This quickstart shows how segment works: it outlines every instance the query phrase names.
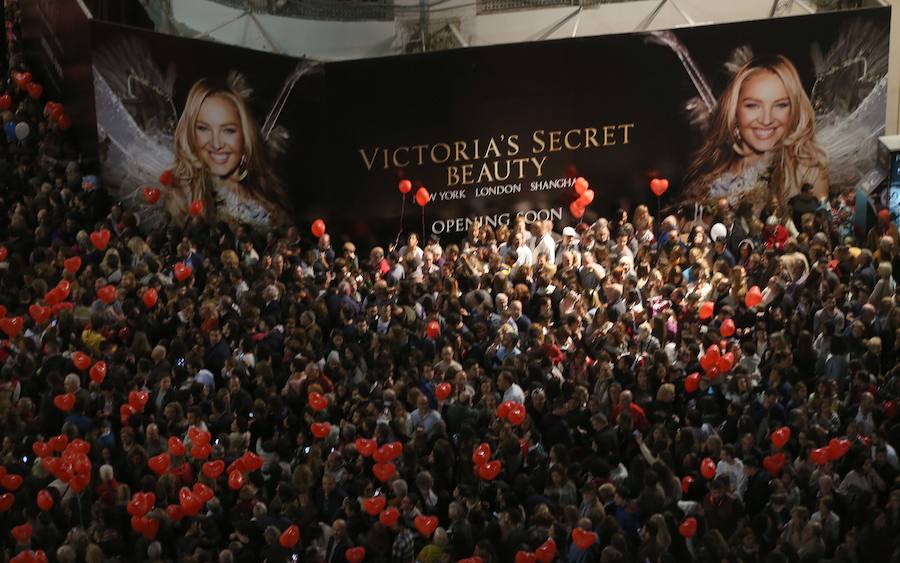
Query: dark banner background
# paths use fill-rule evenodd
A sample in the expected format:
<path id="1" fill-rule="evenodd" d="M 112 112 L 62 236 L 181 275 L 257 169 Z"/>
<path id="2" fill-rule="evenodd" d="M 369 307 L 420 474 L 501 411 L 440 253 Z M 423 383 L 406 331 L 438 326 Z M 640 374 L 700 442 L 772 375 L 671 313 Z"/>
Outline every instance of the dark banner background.
<path id="1" fill-rule="evenodd" d="M 531 192 L 530 182 L 584 175 L 597 193 L 586 219 L 609 213 L 621 205 L 657 204 L 646 183 L 654 176 L 668 177 L 672 185 L 663 198 L 663 206 L 679 202 L 680 183 L 692 152 L 700 143 L 700 134 L 687 121 L 683 104 L 697 93 L 675 54 L 670 49 L 648 42 L 644 33 L 453 50 L 417 55 L 324 64 L 316 75 L 303 77 L 293 91 L 278 123 L 290 130 L 293 145 L 280 169 L 297 211 L 297 222 L 307 227 L 314 218 L 323 217 L 331 230 L 382 241 L 398 232 L 401 199 L 396 182 L 403 176 L 435 193 L 447 190 L 447 164 L 367 170 L 358 151 L 389 147 L 495 139 L 501 144 L 501 135 L 519 135 L 520 157 L 547 156 L 540 178 L 526 166 L 526 178 L 505 183 L 522 183 L 522 193 L 474 198 L 475 184 L 464 187 L 466 199 L 451 201 L 433 200 L 425 210 L 429 233 L 435 220 L 539 209 L 562 210 L 563 222 L 574 223 L 567 206 L 576 196 L 571 188 Z M 784 54 L 796 65 L 808 93 L 816 77 L 811 54 L 814 44 L 826 53 L 848 18 L 870 19 L 884 29 L 884 50 L 888 48 L 889 7 L 865 10 L 681 29 L 675 31 L 709 81 L 716 96 L 730 79 L 722 65 L 737 46 L 750 45 L 756 55 Z M 204 41 L 172 37 L 94 21 L 93 48 L 135 35 L 147 43 L 158 66 L 176 66 L 175 108 L 181 113 L 188 88 L 200 77 L 223 76 L 230 68 L 243 72 L 256 92 L 255 112 L 260 122 L 297 60 Z M 606 147 L 531 155 L 533 131 L 562 131 L 633 123 L 629 143 Z M 405 229 L 421 230 L 421 216 L 410 195 L 406 203 Z M 488 161 L 472 161 L 476 175 L 481 164 Z"/>

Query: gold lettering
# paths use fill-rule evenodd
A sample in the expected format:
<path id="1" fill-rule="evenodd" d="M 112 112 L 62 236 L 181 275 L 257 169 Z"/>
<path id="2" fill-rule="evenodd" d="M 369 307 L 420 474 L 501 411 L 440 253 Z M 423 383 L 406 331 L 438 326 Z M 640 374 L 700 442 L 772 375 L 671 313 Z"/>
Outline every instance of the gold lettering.
<path id="1" fill-rule="evenodd" d="M 499 158 L 500 154 L 499 150 L 494 138 L 492 137 L 489 142 L 488 146 L 483 156 L 484 159 L 491 158 Z"/>
<path id="2" fill-rule="evenodd" d="M 519 151 L 518 138 L 518 134 L 514 134 L 509 136 L 507 142 L 509 149 L 507 152 L 507 156 L 513 156 L 517 155 Z"/>
<path id="3" fill-rule="evenodd" d="M 616 144 L 615 135 L 616 126 L 603 126 L 603 146 L 608 146 Z"/>
<path id="4" fill-rule="evenodd" d="M 542 168 L 547 158 L 546 156 L 540 158 L 540 162 L 537 158 L 533 157 L 530 159 L 534 165 L 536 170 L 536 176 L 541 177 L 542 175 Z"/>
<path id="5" fill-rule="evenodd" d="M 420 166 L 424 164 L 424 151 L 427 147 L 427 145 L 415 145 L 412 147 L 417 153 L 417 164 Z"/>
<path id="6" fill-rule="evenodd" d="M 485 182 L 489 183 L 494 181 L 492 177 L 487 163 L 482 163 L 481 170 L 477 180 L 476 179 L 477 183 L 485 183 Z"/>
<path id="7" fill-rule="evenodd" d="M 533 134 L 532 139 L 536 146 L 539 145 L 539 148 L 535 148 L 532 152 L 536 153 L 540 153 L 545 150 L 546 144 L 544 140 L 543 141 L 544 130 L 536 130 Z"/>
<path id="8" fill-rule="evenodd" d="M 371 171 L 374 164 L 375 159 L 377 156 L 379 150 L 377 147 L 373 152 L 371 159 L 368 156 L 365 149 L 359 149 L 360 154 L 368 171 Z"/>
<path id="9" fill-rule="evenodd" d="M 588 146 L 598 147 L 600 146 L 596 139 L 597 132 L 597 128 L 585 128 L 585 148 L 590 147 Z"/>
<path id="10" fill-rule="evenodd" d="M 445 143 L 439 143 L 431 147 L 430 154 L 431 160 L 436 164 L 442 164 L 446 162 L 450 159 L 451 153 L 451 149 L 449 145 Z M 439 149 L 444 152 L 444 156 L 440 159 L 436 154 Z"/>
<path id="11" fill-rule="evenodd" d="M 623 130 L 623 144 L 629 144 L 629 135 L 630 129 L 634 127 L 635 123 L 631 123 L 627 124 L 622 124 L 617 127 Z"/>
<path id="12" fill-rule="evenodd" d="M 457 166 L 447 166 L 447 186 L 453 186 L 457 185 L 460 181 L 459 172 Z"/>
<path id="13" fill-rule="evenodd" d="M 408 158 L 403 162 L 398 161 L 398 154 L 402 151 L 408 154 L 409 150 L 409 147 L 401 146 L 403 147 L 399 147 L 393 151 L 392 156 L 393 163 L 395 167 L 403 168 L 410 165 Z"/>
<path id="14" fill-rule="evenodd" d="M 569 130 L 565 135 L 564 142 L 565 148 L 569 150 L 574 150 L 580 148 L 581 144 L 580 143 L 580 139 L 576 144 L 572 144 L 569 139 L 572 133 L 580 134 L 582 130 L 578 129 Z"/>
<path id="15" fill-rule="evenodd" d="M 510 175 L 510 160 L 505 160 L 503 161 L 494 161 L 493 165 L 494 175 L 494 181 L 504 181 L 508 179 Z M 500 166 L 501 162 L 505 163 L 506 167 L 505 175 L 501 176 L 500 171 Z"/>
<path id="16" fill-rule="evenodd" d="M 520 179 L 524 178 L 524 164 L 528 162 L 529 159 L 525 158 L 517 158 L 512 161 L 513 164 L 518 165 L 518 174 L 517 178 Z"/>
<path id="17" fill-rule="evenodd" d="M 560 139 L 561 131 L 553 131 L 549 133 L 550 141 L 550 145 L 549 152 L 558 152 L 562 150 L 560 143 Z"/>
<path id="18" fill-rule="evenodd" d="M 460 167 L 462 171 L 462 184 L 467 185 L 473 183 L 472 172 L 473 174 L 473 170 L 474 164 L 465 164 Z"/>
<path id="19" fill-rule="evenodd" d="M 454 144 L 455 152 L 455 156 L 454 161 L 458 163 L 461 159 L 466 161 L 470 159 L 469 158 L 466 152 L 467 148 L 467 143 L 464 141 L 455 141 Z"/>

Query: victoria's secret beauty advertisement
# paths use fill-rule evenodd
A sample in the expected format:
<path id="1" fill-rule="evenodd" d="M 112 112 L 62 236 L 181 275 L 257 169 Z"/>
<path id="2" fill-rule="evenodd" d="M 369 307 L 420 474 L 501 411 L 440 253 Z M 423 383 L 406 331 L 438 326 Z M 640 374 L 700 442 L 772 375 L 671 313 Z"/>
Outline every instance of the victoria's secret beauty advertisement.
<path id="1" fill-rule="evenodd" d="M 427 234 L 462 234 L 476 218 L 494 227 L 519 214 L 573 224 L 568 205 L 577 197 L 572 186 L 577 175 L 586 178 L 597 195 L 584 216 L 588 221 L 623 205 L 658 204 L 647 183 L 654 177 L 667 178 L 671 186 L 659 202 L 665 209 L 690 201 L 724 197 L 754 206 L 773 197 L 787 198 L 808 183 L 821 193 L 878 181 L 873 151 L 866 149 L 884 126 L 890 9 L 874 9 L 654 32 L 463 49 L 425 54 L 322 64 L 200 41 L 177 38 L 93 22 L 94 75 L 101 151 L 110 180 L 125 199 L 152 216 L 136 191 L 166 170 L 173 170 L 156 209 L 180 220 L 198 198 L 221 220 L 260 225 L 290 221 L 306 227 L 318 217 L 333 231 L 384 242 L 393 239 L 402 224 L 404 230 L 422 230 L 422 211 L 412 196 L 424 185 L 432 196 L 423 213 Z M 401 178 L 414 184 L 405 201 L 398 189 Z"/>

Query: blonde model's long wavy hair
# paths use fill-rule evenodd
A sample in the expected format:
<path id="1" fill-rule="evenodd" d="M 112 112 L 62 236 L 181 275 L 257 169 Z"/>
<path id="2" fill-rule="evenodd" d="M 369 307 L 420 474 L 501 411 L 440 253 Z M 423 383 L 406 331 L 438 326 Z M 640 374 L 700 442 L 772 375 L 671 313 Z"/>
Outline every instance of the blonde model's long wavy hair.
<path id="1" fill-rule="evenodd" d="M 772 72 L 780 79 L 788 93 L 791 109 L 790 121 L 786 125 L 787 130 L 780 144 L 775 148 L 772 162 L 774 169 L 769 184 L 770 191 L 783 202 L 787 193 L 798 193 L 803 183 L 814 183 L 815 177 L 810 182 L 809 173 L 815 169 L 824 169 L 827 165 L 826 155 L 815 140 L 815 113 L 795 67 L 785 56 L 779 55 L 773 57 L 753 59 L 739 68 L 719 99 L 706 140 L 694 155 L 686 177 L 686 196 L 692 199 L 707 200 L 710 183 L 730 169 L 734 162 L 744 157 L 752 150 L 745 146 L 737 130 L 737 113 L 742 87 L 749 78 L 760 72 Z"/>
<path id="2" fill-rule="evenodd" d="M 243 155 L 238 169 L 232 174 L 232 178 L 240 182 L 247 192 L 273 213 L 286 212 L 287 202 L 280 183 L 274 172 L 257 123 L 248 107 L 248 103 L 253 93 L 241 74 L 230 70 L 225 81 L 219 83 L 205 78 L 196 82 L 189 91 L 184 109 L 175 130 L 175 162 L 174 173 L 176 186 L 186 191 L 190 201 L 199 200 L 204 201 L 204 214 L 214 218 L 216 205 L 214 179 L 199 156 L 194 139 L 194 133 L 199 112 L 204 101 L 217 96 L 228 100 L 236 107 L 240 120 L 243 139 Z"/>

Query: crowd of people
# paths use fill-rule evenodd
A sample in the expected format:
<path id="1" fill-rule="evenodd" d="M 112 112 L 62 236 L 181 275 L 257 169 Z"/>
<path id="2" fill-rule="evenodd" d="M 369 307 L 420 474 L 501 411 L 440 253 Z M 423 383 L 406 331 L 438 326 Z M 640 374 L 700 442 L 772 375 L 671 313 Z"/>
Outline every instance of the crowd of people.
<path id="1" fill-rule="evenodd" d="M 761 210 L 720 200 L 703 221 L 677 215 L 654 218 L 644 206 L 576 227 L 521 220 L 495 228 L 475 223 L 463 241 L 449 243 L 409 234 L 403 245 L 367 249 L 290 229 L 265 233 L 197 217 L 147 232 L 133 215 L 112 203 L 95 177 L 83 175 L 78 153 L 42 105 L 7 80 L 6 93 L 15 101 L 2 120 L 29 123 L 33 135 L 1 146 L 0 303 L 6 312 L 0 361 L 0 560 L 79 562 L 475 562 L 717 562 L 900 561 L 900 466 L 897 458 L 900 342 L 900 237 L 886 210 L 868 233 L 855 230 L 852 193 L 819 200 L 807 190 L 787 202 L 775 198 Z M 8 3 L 9 72 L 28 70 L 16 39 L 16 3 Z"/>

